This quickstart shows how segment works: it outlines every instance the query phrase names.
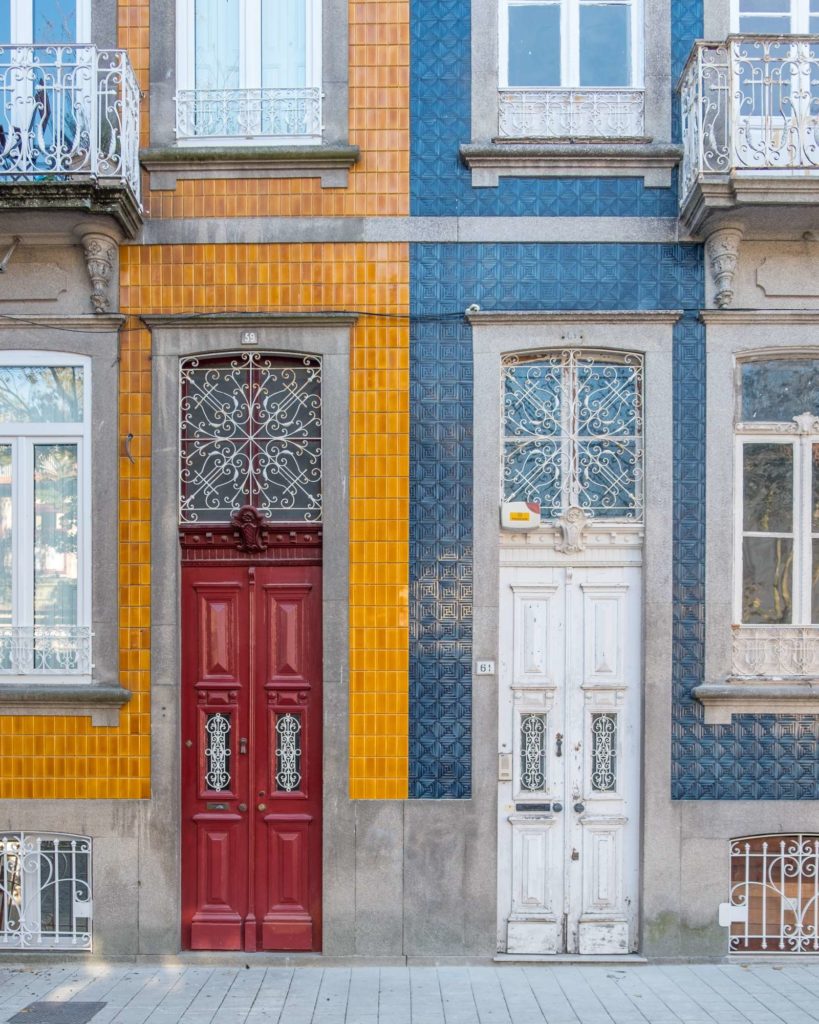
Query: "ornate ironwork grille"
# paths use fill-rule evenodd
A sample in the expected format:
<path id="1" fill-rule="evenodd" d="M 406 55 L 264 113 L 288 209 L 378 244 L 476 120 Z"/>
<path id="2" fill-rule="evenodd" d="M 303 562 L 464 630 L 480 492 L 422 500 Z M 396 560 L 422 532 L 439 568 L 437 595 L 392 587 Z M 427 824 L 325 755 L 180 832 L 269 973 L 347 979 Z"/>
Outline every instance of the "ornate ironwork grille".
<path id="1" fill-rule="evenodd" d="M 642 517 L 642 359 L 637 355 L 569 351 L 547 356 L 508 356 L 503 367 L 504 438 L 503 501 L 539 501 L 543 517 L 556 517 L 573 505 L 582 508 L 588 515 L 637 521 Z"/>
<path id="2" fill-rule="evenodd" d="M 731 841 L 731 903 L 730 950 L 740 952 L 816 954 L 819 950 L 819 834 L 792 834 L 745 837 Z"/>
<path id="3" fill-rule="evenodd" d="M 544 791 L 546 787 L 546 714 L 528 713 L 521 716 L 520 723 L 520 740 L 521 744 L 520 767 L 521 789 L 528 791 Z"/>
<path id="4" fill-rule="evenodd" d="M 231 788 L 231 751 L 230 747 L 231 717 L 218 712 L 206 715 L 205 726 L 205 788 L 210 791 L 220 792 Z"/>
<path id="5" fill-rule="evenodd" d="M 225 522 L 243 505 L 253 505 L 270 520 L 285 522 L 321 520 L 321 374 L 319 361 L 311 358 L 293 361 L 250 351 L 221 359 L 188 359 L 181 365 L 180 426 L 180 518 L 182 523 Z"/>
<path id="6" fill-rule="evenodd" d="M 86 837 L 50 834 L 0 833 L 0 948 L 23 948 L 87 950 L 91 948 L 91 840 Z"/>
<path id="7" fill-rule="evenodd" d="M 300 716 L 288 713 L 277 716 L 275 727 L 276 731 L 276 768 L 275 777 L 277 791 L 291 792 L 300 789 L 302 779 L 301 768 L 302 751 L 300 746 L 302 722 Z"/>
<path id="8" fill-rule="evenodd" d="M 591 760 L 591 779 L 592 789 L 596 792 L 614 792 L 617 788 L 617 713 L 596 713 L 591 716 L 592 743 Z"/>

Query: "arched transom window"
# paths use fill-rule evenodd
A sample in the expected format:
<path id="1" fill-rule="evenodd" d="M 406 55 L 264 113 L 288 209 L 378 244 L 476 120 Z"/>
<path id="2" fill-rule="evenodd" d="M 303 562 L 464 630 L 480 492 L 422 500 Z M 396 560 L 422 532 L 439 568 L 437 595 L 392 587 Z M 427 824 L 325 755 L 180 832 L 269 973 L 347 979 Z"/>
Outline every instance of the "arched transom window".
<path id="1" fill-rule="evenodd" d="M 543 518 L 558 517 L 570 507 L 580 507 L 590 516 L 610 519 L 639 520 L 642 515 L 643 436 L 642 421 L 642 359 L 637 355 L 569 350 L 546 355 L 506 357 L 503 367 L 503 502 L 539 502 Z"/>
<path id="2" fill-rule="evenodd" d="M 283 358 L 256 351 L 216 358 L 195 358 L 184 360 L 181 367 L 180 422 L 180 519 L 182 523 L 225 523 L 243 506 L 252 505 L 273 522 L 313 522 L 321 520 L 321 368 L 317 358 Z"/>

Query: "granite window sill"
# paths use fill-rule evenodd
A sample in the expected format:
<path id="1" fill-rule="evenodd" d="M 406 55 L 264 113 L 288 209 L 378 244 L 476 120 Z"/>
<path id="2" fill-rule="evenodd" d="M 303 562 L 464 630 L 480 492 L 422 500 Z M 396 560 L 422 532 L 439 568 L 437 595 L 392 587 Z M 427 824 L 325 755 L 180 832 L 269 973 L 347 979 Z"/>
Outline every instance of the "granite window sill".
<path id="1" fill-rule="evenodd" d="M 495 140 L 462 144 L 460 148 L 461 159 L 472 172 L 472 186 L 477 187 L 497 187 L 500 177 L 641 177 L 647 187 L 670 187 L 673 171 L 682 157 L 682 148 L 676 145 L 655 143 L 649 138 L 628 140 L 597 141 L 585 140 Z"/>
<path id="2" fill-rule="evenodd" d="M 118 726 L 120 709 L 131 700 L 132 692 L 117 685 L 102 685 L 98 684 L 9 682 L 3 681 L 0 685 L 0 715 L 23 715 L 90 716 L 93 726 Z"/>
<path id="3" fill-rule="evenodd" d="M 140 152 L 141 165 L 148 171 L 151 190 L 174 190 L 179 179 L 260 178 L 320 178 L 322 188 L 339 188 L 347 186 L 349 169 L 359 160 L 359 147 L 349 145 L 328 145 L 291 144 L 291 145 L 234 147 L 177 145 L 145 149 Z"/>
<path id="4" fill-rule="evenodd" d="M 730 724 L 734 714 L 806 714 L 819 715 L 819 678 L 799 676 L 753 676 L 732 676 L 720 682 L 705 683 L 693 689 L 693 696 L 704 705 L 706 724 Z"/>

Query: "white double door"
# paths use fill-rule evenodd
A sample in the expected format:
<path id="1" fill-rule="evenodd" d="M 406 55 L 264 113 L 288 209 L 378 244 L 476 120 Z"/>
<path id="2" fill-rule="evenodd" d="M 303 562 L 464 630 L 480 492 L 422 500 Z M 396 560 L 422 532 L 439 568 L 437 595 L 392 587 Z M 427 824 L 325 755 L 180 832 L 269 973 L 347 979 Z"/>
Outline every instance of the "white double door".
<path id="1" fill-rule="evenodd" d="M 637 565 L 572 567 L 528 565 L 501 569 L 499 698 L 499 950 L 519 954 L 625 954 L 636 949 L 639 848 L 639 772 L 641 741 L 641 568 Z"/>

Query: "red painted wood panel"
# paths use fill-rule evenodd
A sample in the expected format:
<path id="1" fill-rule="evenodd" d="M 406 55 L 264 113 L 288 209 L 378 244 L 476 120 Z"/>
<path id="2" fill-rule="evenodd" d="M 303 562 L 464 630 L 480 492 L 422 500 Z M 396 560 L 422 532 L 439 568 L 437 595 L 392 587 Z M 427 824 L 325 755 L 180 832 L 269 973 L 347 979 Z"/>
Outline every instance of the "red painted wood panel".
<path id="1" fill-rule="evenodd" d="M 249 565 L 246 561 L 182 566 L 182 858 L 183 946 L 195 949 L 317 950 L 321 948 L 321 793 L 322 739 L 321 568 L 317 565 Z"/>

